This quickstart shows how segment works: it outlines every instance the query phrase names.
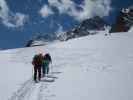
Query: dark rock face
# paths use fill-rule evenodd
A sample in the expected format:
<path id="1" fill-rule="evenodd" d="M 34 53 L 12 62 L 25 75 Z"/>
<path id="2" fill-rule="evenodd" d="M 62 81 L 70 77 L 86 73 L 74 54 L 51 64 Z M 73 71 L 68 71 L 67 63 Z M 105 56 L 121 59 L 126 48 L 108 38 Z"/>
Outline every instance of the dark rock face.
<path id="1" fill-rule="evenodd" d="M 88 30 L 86 29 L 91 30 L 104 30 L 104 26 L 107 25 L 103 19 L 98 16 L 93 17 L 95 18 L 91 18 L 86 20 L 81 23 L 81 25 L 80 29 L 83 30 L 81 29 L 85 30 L 84 29 Z"/>
<path id="2" fill-rule="evenodd" d="M 84 20 L 80 25 L 72 30 L 62 34 L 58 37 L 60 39 L 58 40 L 65 41 L 73 38 L 82 37 L 83 36 L 96 34 L 96 31 L 100 30 L 104 30 L 105 26 L 107 26 L 107 24 L 103 19 L 98 16 L 96 16 L 96 17 Z M 93 31 L 95 32 L 90 32 Z"/>
<path id="3" fill-rule="evenodd" d="M 110 32 L 110 33 L 119 32 L 126 32 L 130 29 L 133 24 L 133 6 L 131 7 L 130 7 L 126 9 L 122 9 L 117 17 L 115 22 L 112 26 Z"/>
<path id="4" fill-rule="evenodd" d="M 30 47 L 32 45 L 33 41 L 34 40 L 29 40 L 26 45 L 25 47 Z"/>

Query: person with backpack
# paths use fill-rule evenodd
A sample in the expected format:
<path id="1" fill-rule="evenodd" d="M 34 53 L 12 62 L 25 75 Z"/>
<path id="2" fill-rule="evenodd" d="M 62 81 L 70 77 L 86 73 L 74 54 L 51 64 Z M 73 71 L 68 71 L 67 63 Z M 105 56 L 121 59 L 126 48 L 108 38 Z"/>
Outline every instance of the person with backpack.
<path id="1" fill-rule="evenodd" d="M 44 78 L 46 74 L 49 74 L 49 64 L 53 62 L 52 61 L 51 57 L 49 53 L 46 53 L 43 58 L 43 63 L 42 67 L 43 71 L 43 76 Z"/>
<path id="2" fill-rule="evenodd" d="M 33 63 L 34 69 L 34 80 L 35 82 L 40 81 L 41 77 L 41 71 L 43 60 L 43 55 L 41 53 L 36 55 L 33 57 L 32 65 Z M 37 77 L 38 77 L 38 78 L 37 79 Z"/>

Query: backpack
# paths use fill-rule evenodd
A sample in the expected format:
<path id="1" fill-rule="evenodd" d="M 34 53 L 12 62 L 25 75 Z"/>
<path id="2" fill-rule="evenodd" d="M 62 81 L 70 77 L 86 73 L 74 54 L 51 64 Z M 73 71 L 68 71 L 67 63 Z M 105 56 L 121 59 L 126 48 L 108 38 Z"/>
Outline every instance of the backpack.
<path id="1" fill-rule="evenodd" d="M 51 57 L 49 53 L 46 53 L 44 56 L 44 60 L 46 60 L 50 62 L 52 62 L 52 61 Z"/>
<path id="2" fill-rule="evenodd" d="M 35 66 L 41 66 L 42 64 L 42 59 L 41 55 L 37 54 L 39 55 L 35 55 L 33 58 L 32 64 Z"/>

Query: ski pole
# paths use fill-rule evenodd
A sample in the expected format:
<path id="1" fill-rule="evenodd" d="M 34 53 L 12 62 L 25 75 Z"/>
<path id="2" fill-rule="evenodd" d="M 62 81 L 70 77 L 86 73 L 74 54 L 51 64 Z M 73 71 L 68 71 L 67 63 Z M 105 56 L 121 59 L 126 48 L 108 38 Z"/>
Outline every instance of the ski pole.
<path id="1" fill-rule="evenodd" d="M 34 68 L 32 66 L 32 77 L 34 80 Z"/>
<path id="2" fill-rule="evenodd" d="M 51 62 L 51 76 L 53 73 L 53 64 Z"/>

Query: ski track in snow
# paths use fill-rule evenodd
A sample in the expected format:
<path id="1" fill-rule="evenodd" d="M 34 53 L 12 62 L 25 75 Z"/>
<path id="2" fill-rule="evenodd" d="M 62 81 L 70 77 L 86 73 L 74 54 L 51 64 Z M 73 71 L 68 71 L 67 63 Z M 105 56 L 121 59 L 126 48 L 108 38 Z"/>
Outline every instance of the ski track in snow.
<path id="1" fill-rule="evenodd" d="M 37 99 L 35 100 L 48 100 L 48 98 L 56 96 L 52 94 L 51 95 L 49 88 L 48 90 L 48 86 L 53 82 L 44 82 L 42 81 L 38 83 L 34 83 L 32 79 L 30 79 L 28 80 L 22 84 L 22 86 L 14 93 L 13 94 L 10 99 L 7 100 L 32 100 L 29 98 L 32 98 L 34 92 L 37 91 L 38 91 L 36 94 Z M 47 91 L 47 94 L 44 94 L 44 91 Z"/>
<path id="2" fill-rule="evenodd" d="M 14 93 L 13 94 L 10 99 L 7 100 L 24 100 L 25 97 L 27 96 L 27 97 L 31 95 L 31 94 L 34 89 L 34 82 L 33 84 L 32 79 L 30 79 L 28 80 L 22 84 L 22 86 Z"/>
<path id="3" fill-rule="evenodd" d="M 54 82 L 56 78 L 57 79 L 59 78 L 54 75 L 56 75 L 62 73 L 59 71 L 54 71 L 50 73 L 52 74 L 52 76 L 50 75 L 47 77 L 53 80 L 52 81 L 46 80 L 43 81 L 43 80 L 38 83 L 34 83 L 34 80 L 33 82 L 32 78 L 24 82 L 19 89 L 15 92 L 13 94 L 8 100 L 32 100 L 34 94 L 36 98 L 36 100 L 48 100 L 53 97 L 55 97 L 55 96 L 53 93 L 52 95 L 48 87 L 48 86 Z"/>
<path id="4" fill-rule="evenodd" d="M 48 100 L 51 96 L 52 98 L 52 93 L 51 95 L 49 88 L 48 90 L 48 85 L 50 84 L 47 84 L 44 82 L 39 83 L 41 84 L 39 88 L 38 96 L 37 100 Z M 45 92 L 43 91 L 47 91 L 48 94 L 44 94 Z"/>

